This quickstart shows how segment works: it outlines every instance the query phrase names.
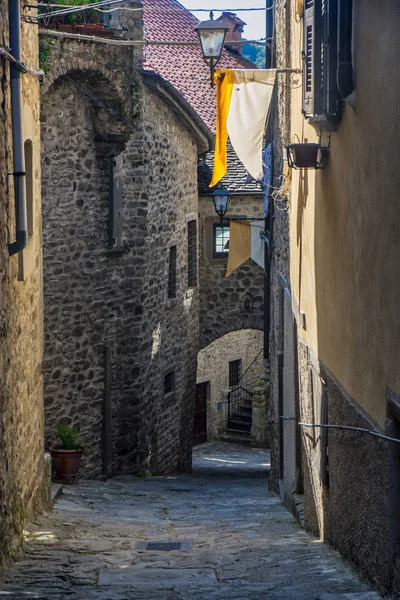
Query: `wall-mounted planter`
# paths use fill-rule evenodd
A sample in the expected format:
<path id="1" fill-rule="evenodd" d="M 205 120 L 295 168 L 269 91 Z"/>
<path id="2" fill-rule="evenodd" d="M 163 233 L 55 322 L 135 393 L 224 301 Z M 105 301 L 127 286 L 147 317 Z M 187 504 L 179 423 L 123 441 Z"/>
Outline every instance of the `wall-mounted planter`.
<path id="1" fill-rule="evenodd" d="M 319 169 L 324 168 L 323 160 L 327 153 L 328 149 L 329 148 L 320 146 L 318 143 L 294 143 L 296 144 L 291 144 L 286 147 L 288 164 L 291 168 L 298 169 Z"/>

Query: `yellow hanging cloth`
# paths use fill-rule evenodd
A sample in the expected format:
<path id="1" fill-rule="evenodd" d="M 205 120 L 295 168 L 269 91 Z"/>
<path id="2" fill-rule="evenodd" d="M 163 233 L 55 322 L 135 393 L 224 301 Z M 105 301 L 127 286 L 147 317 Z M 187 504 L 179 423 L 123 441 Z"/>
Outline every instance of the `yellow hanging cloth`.
<path id="1" fill-rule="evenodd" d="M 229 249 L 227 270 L 225 277 L 229 276 L 237 268 L 251 257 L 251 230 L 249 221 L 238 221 L 230 220 L 230 232 Z"/>
<path id="2" fill-rule="evenodd" d="M 209 187 L 214 187 L 227 172 L 227 148 L 226 150 L 228 136 L 227 125 L 227 121 L 232 93 L 235 76 L 235 72 L 231 70 L 219 70 L 215 72 L 217 108 L 216 121 L 216 136 L 214 158 L 214 167 L 212 180 Z"/>

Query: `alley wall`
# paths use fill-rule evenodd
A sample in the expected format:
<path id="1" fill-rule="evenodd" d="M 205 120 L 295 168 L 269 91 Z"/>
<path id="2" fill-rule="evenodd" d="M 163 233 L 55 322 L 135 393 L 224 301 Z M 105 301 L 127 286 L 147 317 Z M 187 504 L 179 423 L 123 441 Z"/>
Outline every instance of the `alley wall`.
<path id="1" fill-rule="evenodd" d="M 397 570 L 399 524 L 396 506 L 399 500 L 397 474 L 392 465 L 399 460 L 398 446 L 363 434 L 304 428 L 295 432 L 297 444 L 288 460 L 277 444 L 280 438 L 286 453 L 285 433 L 290 425 L 279 423 L 281 414 L 306 423 L 339 424 L 398 434 L 400 380 L 397 360 L 399 345 L 397 299 L 400 291 L 397 265 L 400 247 L 397 230 L 400 214 L 396 191 L 400 184 L 396 150 L 400 134 L 397 110 L 400 75 L 399 67 L 400 49 L 397 26 L 400 15 L 398 3 L 393 1 L 380 5 L 370 1 L 354 4 L 352 23 L 352 52 L 355 86 L 355 102 L 343 103 L 340 122 L 328 127 L 312 127 L 302 114 L 303 85 L 287 84 L 283 100 L 290 103 L 290 128 L 283 143 L 317 142 L 330 148 L 325 170 L 292 170 L 289 222 L 290 252 L 280 285 L 291 294 L 292 314 L 288 320 L 296 324 L 298 343 L 296 358 L 299 375 L 297 382 L 298 401 L 293 402 L 291 412 L 280 413 L 278 381 L 275 377 L 275 410 L 272 483 L 287 506 L 294 510 L 298 493 L 304 496 L 305 526 L 330 542 L 362 570 L 366 576 L 383 590 L 399 590 L 399 578 Z M 303 24 L 298 3 L 292 2 L 276 12 L 278 37 L 278 67 L 302 68 Z M 284 351 L 279 340 L 279 319 L 275 320 L 275 348 Z M 292 472 L 300 465 L 300 477 L 290 479 Z M 274 308 L 279 316 L 279 300 L 277 296 Z M 379 21 L 379 34 L 374 28 Z"/>
<path id="2" fill-rule="evenodd" d="M 9 174 L 13 173 L 11 127 L 10 85 L 9 62 L 3 59 L 0 63 L 0 137 L 2 141 L 0 148 L 0 195 L 2 199 L 0 211 L 1 267 L 0 300 L 0 541 L 0 564 L 14 554 L 22 542 L 24 520 L 32 518 L 35 512 L 48 506 L 50 477 L 49 468 L 45 469 L 44 450 L 43 393 L 42 363 L 43 353 L 43 312 L 40 173 L 39 84 L 37 77 L 29 75 L 22 76 L 23 104 L 23 137 L 26 153 L 27 187 L 32 229 L 26 248 L 17 255 L 9 256 L 8 243 L 15 240 L 15 209 L 13 181 Z M 38 44 L 36 28 L 30 24 L 22 23 L 22 60 L 38 70 Z M 3 0 L 0 2 L 1 46 L 8 47 L 8 15 L 7 2 Z"/>

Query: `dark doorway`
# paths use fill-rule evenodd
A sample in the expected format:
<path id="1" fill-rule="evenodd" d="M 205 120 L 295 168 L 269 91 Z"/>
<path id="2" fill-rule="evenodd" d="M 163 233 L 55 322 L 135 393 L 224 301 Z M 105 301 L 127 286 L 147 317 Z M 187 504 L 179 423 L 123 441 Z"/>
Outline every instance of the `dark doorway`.
<path id="1" fill-rule="evenodd" d="M 195 445 L 207 442 L 207 405 L 209 385 L 211 383 L 207 381 L 196 385 L 196 399 L 195 406 L 194 429 L 194 435 L 193 444 Z"/>

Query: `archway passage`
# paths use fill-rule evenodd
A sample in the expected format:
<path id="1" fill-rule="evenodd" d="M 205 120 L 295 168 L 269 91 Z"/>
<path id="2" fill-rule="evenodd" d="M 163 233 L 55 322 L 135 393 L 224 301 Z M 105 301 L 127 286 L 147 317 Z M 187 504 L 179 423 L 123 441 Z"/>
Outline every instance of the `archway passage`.
<path id="1" fill-rule="evenodd" d="M 222 440 L 248 443 L 259 446 L 268 446 L 267 409 L 263 386 L 263 331 L 255 329 L 242 329 L 225 334 L 198 352 L 197 381 L 197 399 L 195 413 L 195 429 L 194 444 L 204 441 Z"/>

